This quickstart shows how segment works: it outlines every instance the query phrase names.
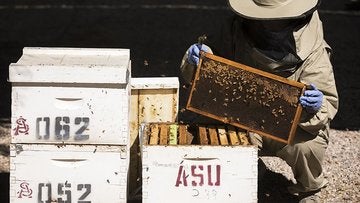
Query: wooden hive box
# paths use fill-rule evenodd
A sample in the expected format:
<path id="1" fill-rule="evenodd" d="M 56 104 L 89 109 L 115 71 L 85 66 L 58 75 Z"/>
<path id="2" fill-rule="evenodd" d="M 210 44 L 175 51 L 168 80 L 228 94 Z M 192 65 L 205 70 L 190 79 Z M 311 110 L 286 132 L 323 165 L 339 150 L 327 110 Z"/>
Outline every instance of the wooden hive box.
<path id="1" fill-rule="evenodd" d="M 284 143 L 291 143 L 293 139 L 300 117 L 302 109 L 298 102 L 299 97 L 302 95 L 305 88 L 304 84 L 294 81 L 253 68 L 204 52 L 201 55 L 200 62 L 195 75 L 187 105 L 187 109 L 205 116 L 263 135 Z"/>
<path id="2" fill-rule="evenodd" d="M 12 113 L 11 117 L 12 129 L 11 133 L 12 143 L 63 143 L 86 144 L 113 144 L 126 145 L 129 140 L 129 114 L 130 86 L 129 82 L 130 72 L 130 51 L 126 49 L 66 48 L 42 48 L 25 47 L 20 59 L 15 63 L 10 64 L 9 71 L 9 78 L 12 85 Z"/>
<path id="3" fill-rule="evenodd" d="M 141 161 L 139 143 L 139 124 L 145 122 L 175 122 L 178 114 L 179 92 L 179 81 L 177 77 L 143 77 L 139 78 L 131 78 L 131 88 L 130 111 L 130 152 L 129 189 L 129 199 L 141 199 L 141 180 Z"/>
<path id="4" fill-rule="evenodd" d="M 257 148 L 249 144 L 247 133 L 232 126 L 224 126 L 190 125 L 171 123 L 147 123 L 140 126 L 140 135 L 142 138 L 142 180 L 143 184 L 142 191 L 142 200 L 144 203 L 149 202 L 177 202 L 181 203 L 186 202 L 242 202 L 246 203 L 257 202 Z"/>
<path id="5" fill-rule="evenodd" d="M 126 49 L 65 48 L 24 48 L 22 57 L 15 63 L 10 64 L 9 71 L 9 78 L 12 85 L 11 149 L 10 164 L 10 202 L 127 202 L 127 181 L 129 166 L 129 137 L 130 69 L 130 50 Z"/>
<path id="6" fill-rule="evenodd" d="M 10 149 L 10 203 L 16 203 L 63 202 L 98 202 L 127 203 L 127 188 L 128 158 L 126 146 L 69 145 L 29 144 L 11 144 Z"/>

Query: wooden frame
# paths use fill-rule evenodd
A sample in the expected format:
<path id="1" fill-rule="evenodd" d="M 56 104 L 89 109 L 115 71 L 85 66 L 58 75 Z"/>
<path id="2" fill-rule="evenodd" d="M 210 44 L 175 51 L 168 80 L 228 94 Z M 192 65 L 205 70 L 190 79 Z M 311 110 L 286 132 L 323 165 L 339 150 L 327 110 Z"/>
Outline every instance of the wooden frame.
<path id="1" fill-rule="evenodd" d="M 241 128 L 236 128 L 231 125 L 211 125 L 199 124 L 201 125 L 193 124 L 184 124 L 167 122 L 163 123 L 157 122 L 151 122 L 142 124 L 142 133 L 143 145 L 161 145 L 165 146 L 176 145 L 199 145 L 206 146 L 204 145 L 220 146 L 218 145 L 227 146 L 235 146 L 239 145 L 244 146 L 250 145 L 248 137 L 247 131 Z"/>
<path id="2" fill-rule="evenodd" d="M 299 121 L 302 109 L 298 102 L 299 97 L 302 95 L 306 87 L 304 84 L 294 81 L 266 72 L 217 56 L 208 53 L 202 52 L 199 63 L 191 89 L 186 108 L 194 112 L 234 126 L 242 128 L 259 134 L 287 144 L 291 144 Z"/>

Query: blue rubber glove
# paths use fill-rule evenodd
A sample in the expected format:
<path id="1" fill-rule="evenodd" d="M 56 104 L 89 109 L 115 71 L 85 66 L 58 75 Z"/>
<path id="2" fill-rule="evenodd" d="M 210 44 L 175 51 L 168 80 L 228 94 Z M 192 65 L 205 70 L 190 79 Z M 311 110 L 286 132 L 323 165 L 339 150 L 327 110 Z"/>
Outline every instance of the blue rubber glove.
<path id="1" fill-rule="evenodd" d="M 323 93 L 317 89 L 315 85 L 313 84 L 311 84 L 309 90 L 305 90 L 304 95 L 300 97 L 299 101 L 300 103 L 305 109 L 308 113 L 316 113 L 321 108 L 323 97 Z"/>
<path id="2" fill-rule="evenodd" d="M 203 46 L 202 44 L 197 43 L 192 45 L 191 45 L 189 49 L 188 56 L 188 62 L 193 65 L 196 65 L 196 67 L 199 63 L 200 50 L 205 52 L 209 52 L 209 48 L 207 46 Z"/>

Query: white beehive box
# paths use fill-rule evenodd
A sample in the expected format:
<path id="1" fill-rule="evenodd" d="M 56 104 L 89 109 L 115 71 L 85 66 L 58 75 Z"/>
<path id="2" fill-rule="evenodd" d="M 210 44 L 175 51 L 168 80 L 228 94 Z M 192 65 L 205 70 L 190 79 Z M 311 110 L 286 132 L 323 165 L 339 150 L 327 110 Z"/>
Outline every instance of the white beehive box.
<path id="1" fill-rule="evenodd" d="M 9 72 L 9 78 L 12 83 L 12 143 L 65 143 L 88 144 L 113 144 L 126 145 L 129 137 L 129 107 L 130 87 L 129 83 L 130 73 L 130 58 L 128 49 L 45 48 L 24 48 L 22 57 L 17 62 L 10 65 Z"/>
<path id="2" fill-rule="evenodd" d="M 128 155 L 125 146 L 106 146 L 84 145 L 48 145 L 26 144 L 12 144 L 10 154 L 11 158 L 10 165 L 10 202 L 15 203 L 62 202 L 70 202 L 117 203 L 125 203 L 126 199 L 127 187 L 126 183 L 128 167 Z"/>
<path id="3" fill-rule="evenodd" d="M 197 203 L 201 202 L 226 203 L 231 202 L 236 203 L 240 202 L 245 203 L 250 203 L 257 202 L 257 164 L 258 156 L 256 147 L 249 145 L 245 146 L 228 144 L 206 145 L 191 145 L 149 144 L 144 143 L 142 146 L 142 179 L 143 183 L 142 192 L 142 199 L 144 203 L 149 202 L 165 203 L 170 202 L 192 202 Z M 148 128 L 142 125 L 140 132 L 141 137 L 149 137 Z M 162 132 L 160 132 L 160 144 L 162 139 L 161 136 Z M 149 138 L 144 139 L 149 141 Z M 150 136 L 150 143 L 152 139 Z"/>

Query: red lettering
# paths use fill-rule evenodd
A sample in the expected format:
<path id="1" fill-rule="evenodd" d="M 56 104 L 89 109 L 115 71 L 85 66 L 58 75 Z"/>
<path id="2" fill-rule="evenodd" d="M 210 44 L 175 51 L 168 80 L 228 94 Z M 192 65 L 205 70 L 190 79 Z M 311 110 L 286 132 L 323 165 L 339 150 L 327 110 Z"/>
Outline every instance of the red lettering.
<path id="1" fill-rule="evenodd" d="M 221 166 L 220 165 L 216 165 L 216 179 L 215 186 L 220 186 L 220 176 L 221 172 L 220 169 L 221 171 Z"/>
<path id="2" fill-rule="evenodd" d="M 179 187 L 180 184 L 184 184 L 182 185 L 187 186 L 187 177 L 189 176 L 186 176 L 185 171 L 183 168 L 182 164 L 179 168 L 178 175 L 175 186 L 178 187 Z M 181 180 L 182 178 L 182 182 Z"/>
<path id="3" fill-rule="evenodd" d="M 184 185 L 182 186 L 188 186 L 188 182 L 187 180 L 189 176 L 189 175 L 193 178 L 191 178 L 191 185 L 194 186 L 203 186 L 205 181 L 204 179 L 207 178 L 207 185 L 210 186 L 220 186 L 221 174 L 221 166 L 219 165 L 213 166 L 215 165 L 207 165 L 206 167 L 207 173 L 203 170 L 206 168 L 202 165 L 192 165 L 190 166 L 191 170 L 191 173 L 187 174 L 185 170 L 183 165 L 179 166 L 178 174 L 175 186 L 178 187 L 182 184 Z"/>
<path id="4" fill-rule="evenodd" d="M 213 186 L 215 184 L 212 181 L 212 165 L 208 165 L 207 167 L 208 177 L 208 184 L 209 186 Z M 221 167 L 220 165 L 216 165 L 216 179 L 215 186 L 219 186 L 220 184 L 220 171 Z"/>
<path id="5" fill-rule="evenodd" d="M 198 177 L 200 179 L 199 184 L 199 186 L 203 186 L 204 184 L 204 179 L 203 174 L 199 173 L 200 174 L 195 173 L 195 169 L 197 168 L 196 165 L 192 165 L 191 168 L 191 173 L 193 177 Z M 195 180 L 192 181 L 192 186 L 197 186 L 197 184 Z M 203 167 L 204 166 L 200 165 L 198 166 L 201 171 L 203 171 Z"/>
<path id="6" fill-rule="evenodd" d="M 25 197 L 32 198 L 32 193 L 33 193 L 32 189 L 29 188 L 29 183 L 25 182 L 22 182 L 20 185 L 21 190 L 18 193 L 17 191 L 18 195 L 19 193 L 18 198 L 22 198 Z"/>
<path id="7" fill-rule="evenodd" d="M 208 184 L 209 186 L 213 186 L 213 184 L 211 178 L 211 167 L 212 169 L 211 165 L 208 165 L 207 167 L 208 171 L 207 169 L 208 173 Z"/>

